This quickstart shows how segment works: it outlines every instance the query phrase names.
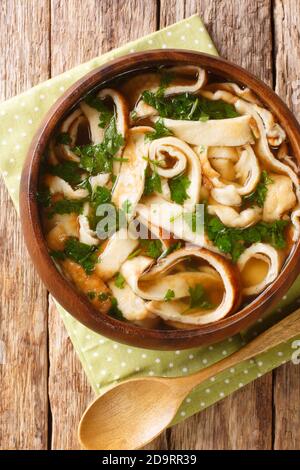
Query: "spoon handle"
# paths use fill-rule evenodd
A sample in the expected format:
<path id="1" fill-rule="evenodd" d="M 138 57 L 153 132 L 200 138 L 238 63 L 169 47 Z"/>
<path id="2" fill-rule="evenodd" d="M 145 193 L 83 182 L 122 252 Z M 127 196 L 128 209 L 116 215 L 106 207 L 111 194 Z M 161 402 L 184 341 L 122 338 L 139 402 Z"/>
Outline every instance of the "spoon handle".
<path id="1" fill-rule="evenodd" d="M 182 378 L 178 381 L 178 385 L 186 392 L 188 392 L 197 385 L 211 377 L 243 361 L 247 360 L 268 350 L 275 347 L 281 343 L 287 341 L 298 334 L 300 334 L 300 309 L 297 310 L 264 332 L 238 351 L 227 357 L 221 361 L 192 375 Z"/>

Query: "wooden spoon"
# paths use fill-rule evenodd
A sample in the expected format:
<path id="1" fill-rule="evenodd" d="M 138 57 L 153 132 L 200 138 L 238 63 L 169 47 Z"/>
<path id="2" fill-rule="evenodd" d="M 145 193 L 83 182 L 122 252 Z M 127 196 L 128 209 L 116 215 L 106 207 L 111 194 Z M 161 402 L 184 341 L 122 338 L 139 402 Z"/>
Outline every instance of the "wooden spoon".
<path id="1" fill-rule="evenodd" d="M 263 333 L 243 348 L 215 364 L 192 375 L 172 378 L 150 377 L 142 377 L 122 382 L 99 397 L 88 407 L 81 419 L 79 426 L 79 439 L 83 448 L 98 450 L 129 450 L 138 449 L 144 446 L 156 437 L 171 423 L 184 399 L 193 388 L 215 375 L 243 361 L 247 360 L 272 348 L 300 333 L 300 308 L 293 313 Z"/>

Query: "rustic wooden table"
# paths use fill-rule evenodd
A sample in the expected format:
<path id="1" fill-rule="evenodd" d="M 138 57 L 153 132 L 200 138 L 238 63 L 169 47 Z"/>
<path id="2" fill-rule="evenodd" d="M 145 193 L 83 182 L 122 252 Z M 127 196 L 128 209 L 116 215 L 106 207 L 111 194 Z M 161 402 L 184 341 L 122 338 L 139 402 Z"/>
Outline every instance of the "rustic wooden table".
<path id="1" fill-rule="evenodd" d="M 2 101 L 36 84 L 104 52 L 196 13 L 202 16 L 222 56 L 242 65 L 271 85 L 296 113 L 300 111 L 300 83 L 297 72 L 300 56 L 300 2 L 295 0 L 57 0 L 1 0 L 0 33 L 1 64 L 0 69 L 1 85 L 0 90 Z M 0 338 L 6 349 L 6 363 L 0 366 L 0 449 L 78 449 L 76 430 L 80 416 L 93 395 L 61 320 L 34 269 L 25 248 L 18 219 L 2 180 L 0 192 L 0 275 L 1 315 Z M 152 449 L 300 449 L 300 382 L 299 367 L 287 364 L 266 375 L 210 408 L 167 431 L 147 448 Z"/>

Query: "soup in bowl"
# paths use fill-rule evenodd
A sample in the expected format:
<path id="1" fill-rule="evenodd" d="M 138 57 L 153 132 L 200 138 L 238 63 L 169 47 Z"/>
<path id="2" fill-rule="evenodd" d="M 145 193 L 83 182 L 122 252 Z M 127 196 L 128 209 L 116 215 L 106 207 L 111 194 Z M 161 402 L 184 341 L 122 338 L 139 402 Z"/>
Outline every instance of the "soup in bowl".
<path id="1" fill-rule="evenodd" d="M 200 54 L 177 52 L 178 58 L 162 61 L 162 53 L 152 52 L 130 55 L 133 65 L 125 67 L 124 58 L 117 61 L 121 68 L 101 78 L 101 70 L 93 72 L 76 86 L 78 96 L 61 101 L 52 112 L 48 132 L 42 131 L 42 145 L 34 150 L 40 158 L 35 180 L 34 206 L 39 218 L 39 230 L 48 267 L 71 297 L 65 305 L 73 314 L 76 310 L 75 299 L 79 299 L 80 320 L 97 331 L 136 345 L 166 348 L 190 346 L 216 340 L 238 331 L 252 321 L 291 283 L 297 272 L 295 255 L 299 238 L 300 199 L 297 156 L 293 139 L 299 128 L 277 96 L 274 110 L 271 104 L 274 93 L 244 71 L 222 60 Z M 280 110 L 294 126 L 292 138 L 278 114 Z M 138 57 L 143 57 L 144 64 L 140 64 Z M 270 96 L 262 93 L 266 88 Z M 43 277 L 51 276 L 49 270 Z"/>

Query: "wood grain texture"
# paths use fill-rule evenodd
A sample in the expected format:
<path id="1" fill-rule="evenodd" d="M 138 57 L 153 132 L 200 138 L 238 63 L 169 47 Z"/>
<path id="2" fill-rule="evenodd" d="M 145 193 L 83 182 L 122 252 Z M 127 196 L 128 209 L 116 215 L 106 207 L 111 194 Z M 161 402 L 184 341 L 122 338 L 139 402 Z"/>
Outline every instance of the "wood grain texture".
<path id="1" fill-rule="evenodd" d="M 166 26 L 194 14 L 199 14 L 203 20 L 221 56 L 242 66 L 264 80 L 268 85 L 272 84 L 272 39 L 271 18 L 270 14 L 271 10 L 271 0 L 256 0 L 250 1 L 224 0 L 161 0 L 160 27 Z"/>
<path id="2" fill-rule="evenodd" d="M 272 83 L 272 51 L 274 55 L 276 91 L 291 104 L 300 118 L 300 91 L 297 75 L 299 60 L 299 2 L 295 0 L 197 0 L 147 0 L 37 0 L 2 0 L 0 7 L 0 99 L 6 99 L 48 78 L 50 72 L 55 75 L 98 54 L 164 26 L 196 13 L 202 16 L 221 55 L 244 66 L 270 84 Z M 0 448 L 46 449 L 48 433 L 47 360 L 47 295 L 34 271 L 23 244 L 17 217 L 2 180 L 0 186 L 0 239 L 1 243 L 0 264 L 1 307 L 0 316 L 0 338 L 6 349 L 6 365 L 0 365 L 1 398 L 0 403 Z M 270 448 L 272 432 L 272 374 L 268 374 L 212 407 L 176 426 L 146 448 L 154 449 Z M 78 448 L 76 429 L 80 416 L 93 395 L 55 308 L 51 302 L 49 313 L 49 334 L 50 366 L 49 392 L 52 415 L 52 448 Z M 276 449 L 300 448 L 299 366 L 285 365 L 274 372 L 274 445 Z M 273 52 L 271 16 L 275 4 L 274 19 L 275 48 Z"/>
<path id="3" fill-rule="evenodd" d="M 161 0 L 160 26 L 166 26 L 196 13 L 200 14 L 221 56 L 241 65 L 264 80 L 267 84 L 272 85 L 272 35 L 270 11 L 271 2 L 263 0 L 237 2 L 236 0 L 203 0 L 195 1 Z M 255 449 L 270 449 L 272 445 L 272 372 L 261 378 L 259 382 L 250 385 L 228 397 L 219 404 L 196 415 L 171 429 L 169 437 L 169 444 L 172 449 L 240 449 L 244 448 Z M 266 398 L 261 402 L 261 394 Z M 236 419 L 239 416 L 243 418 Z"/>
<path id="4" fill-rule="evenodd" d="M 0 215 L 0 242 L 1 246 L 0 259 L 0 294 L 1 298 L 0 325 L 0 339 L 5 348 L 5 364 L 0 366 L 1 397 L 0 402 L 0 449 L 43 449 L 47 448 L 48 432 L 47 360 L 47 293 L 35 272 L 24 245 L 19 221 L 3 182 L 1 178 L 0 187 L 1 210 Z M 1 80 L 0 93 L 3 100 L 48 78 L 49 52 L 48 36 L 49 20 L 49 11 L 47 2 L 9 0 L 1 3 L 0 28 L 0 48 L 2 53 L 0 67 Z M 31 28 L 33 17 L 39 27 Z"/>
<path id="5" fill-rule="evenodd" d="M 51 49 L 52 53 L 51 70 L 53 76 L 59 73 L 129 41 L 156 30 L 156 2 L 152 0 L 147 3 L 147 18 L 144 14 L 144 0 L 123 1 L 73 0 L 69 2 L 57 0 L 51 0 Z M 77 427 L 82 414 L 92 397 L 92 391 L 86 380 L 84 371 L 74 352 L 55 307 L 52 305 L 49 314 L 49 349 L 50 361 L 49 394 L 52 417 L 52 449 L 77 449 L 79 445 L 77 438 Z M 139 21 L 133 20 L 139 17 Z"/>
<path id="6" fill-rule="evenodd" d="M 292 0 L 287 0 L 283 1 L 275 0 L 274 19 L 274 37 L 275 47 L 274 56 L 276 71 L 275 84 L 276 82 L 276 91 L 300 119 L 300 83 L 299 74 L 300 44 L 299 40 L 300 34 L 300 25 L 299 21 L 300 13 L 300 5 L 298 1 Z M 300 449 L 300 416 L 299 397 L 300 383 L 299 366 L 291 364 L 287 364 L 274 371 L 274 449 Z"/>
<path id="7" fill-rule="evenodd" d="M 245 449 L 250 450 L 267 449 L 271 449 L 272 445 L 272 435 L 270 427 L 272 420 L 272 375 L 270 374 L 250 384 L 209 408 L 170 429 L 169 443 L 170 449 L 201 450 L 238 450 Z"/>
<path id="8" fill-rule="evenodd" d="M 65 450 L 78 448 L 76 433 L 79 418 L 89 402 L 93 399 L 94 395 L 84 372 L 58 312 L 51 297 L 50 296 L 49 307 L 49 353 L 50 359 L 49 382 L 49 392 L 51 413 L 52 417 L 51 442 L 51 448 Z"/>

